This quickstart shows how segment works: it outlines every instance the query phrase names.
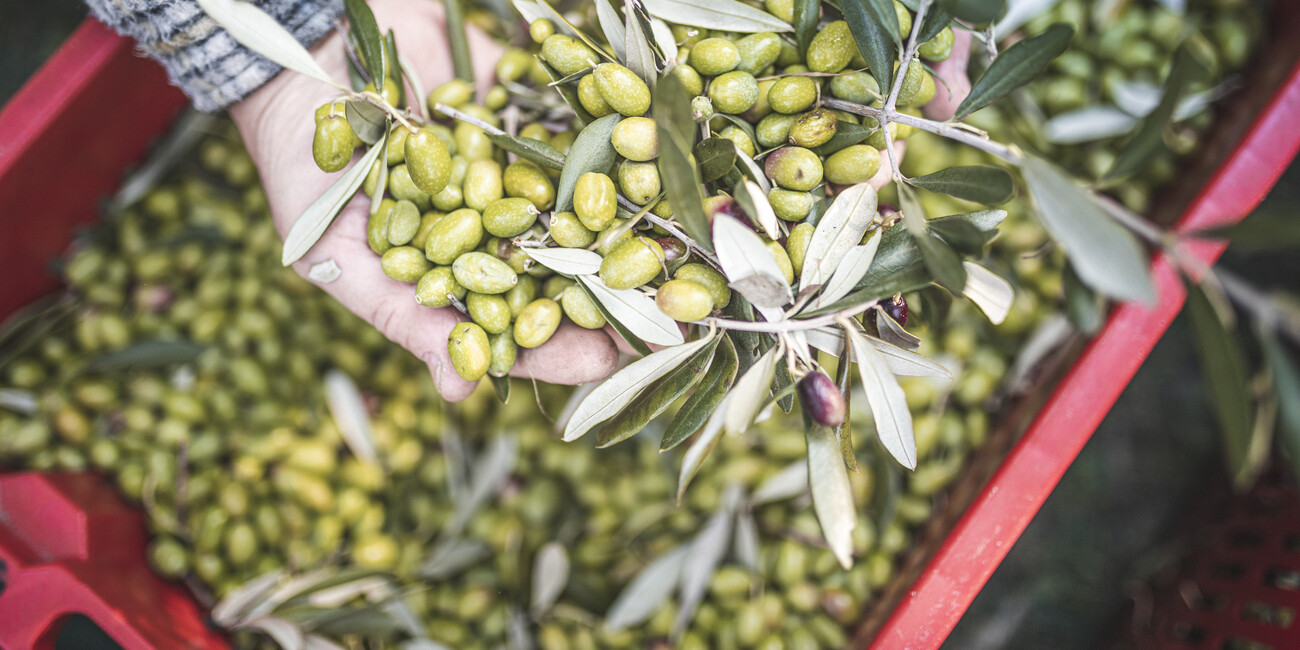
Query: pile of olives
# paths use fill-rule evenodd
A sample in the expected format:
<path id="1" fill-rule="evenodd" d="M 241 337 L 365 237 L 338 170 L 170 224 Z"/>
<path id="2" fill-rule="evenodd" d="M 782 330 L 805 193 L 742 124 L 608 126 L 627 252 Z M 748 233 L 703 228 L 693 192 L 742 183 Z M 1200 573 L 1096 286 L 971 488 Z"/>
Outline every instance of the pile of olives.
<path id="1" fill-rule="evenodd" d="M 786 468 L 804 464 L 805 444 L 796 416 L 779 416 L 722 441 L 678 508 L 674 503 L 678 451 L 661 455 L 655 443 L 596 450 L 591 442 L 561 443 L 524 388 L 502 408 L 482 389 L 460 405 L 442 405 L 416 360 L 277 261 L 279 243 L 247 157 L 231 132 L 205 141 L 173 178 L 87 236 L 63 266 L 70 290 L 58 299 L 64 318 L 38 324 L 17 356 L 0 365 L 0 386 L 33 396 L 34 411 L 0 408 L 0 460 L 7 469 L 104 472 L 129 499 L 143 504 L 153 536 L 148 554 L 164 577 L 186 577 L 209 605 L 255 576 L 280 567 L 297 574 L 324 566 L 361 567 L 391 572 L 430 637 L 452 648 L 490 648 L 505 644 L 510 613 L 529 608 L 532 567 L 544 543 L 565 543 L 572 574 L 558 602 L 531 622 L 528 633 L 546 650 L 661 647 L 671 630 L 679 604 L 671 598 L 643 624 L 612 632 L 600 625 L 608 605 L 649 562 L 697 535 L 733 484 L 751 495 Z M 753 567 L 730 555 L 709 581 L 708 594 L 678 645 L 687 648 L 839 648 L 893 574 L 899 557 L 989 431 L 991 406 L 1010 359 L 1055 298 L 1028 290 L 996 331 L 970 306 L 955 305 L 955 317 L 933 326 L 915 298 L 909 327 L 926 334 L 921 351 L 963 369 L 952 384 L 913 377 L 906 386 L 916 425 L 919 465 L 908 477 L 871 445 L 863 445 L 852 481 L 856 501 L 869 505 L 853 536 L 860 562 L 845 572 L 825 548 L 805 494 L 746 505 L 759 530 L 758 562 Z M 491 501 L 468 521 L 461 538 L 485 545 L 491 553 L 453 574 L 431 578 L 421 572 L 456 509 L 448 474 L 465 462 L 456 449 L 480 450 L 503 435 L 518 439 L 517 463 Z M 325 402 L 322 377 L 333 369 L 355 378 L 368 406 L 378 463 L 363 462 L 346 443 Z M 194 342 L 206 347 L 189 362 L 140 359 L 126 369 L 97 369 L 96 362 L 156 342 Z M 563 404 L 566 389 L 540 385 L 542 404 Z M 343 641 L 393 638 L 393 634 L 337 631 Z M 266 647 L 267 642 L 242 631 L 234 638 L 240 647 Z"/>
<path id="2" fill-rule="evenodd" d="M 455 306 L 470 317 L 448 336 L 452 365 L 467 381 L 507 375 L 520 349 L 540 346 L 554 334 L 564 317 L 583 328 L 604 328 L 607 318 L 582 287 L 536 263 L 524 249 L 543 245 L 594 250 L 603 257 L 599 277 L 612 290 L 649 288 L 664 315 L 681 322 L 697 322 L 731 302 L 726 278 L 663 227 L 636 218 L 637 209 L 667 219 L 673 215 L 657 169 L 658 136 L 647 82 L 622 64 L 603 60 L 585 41 L 561 32 L 547 19 L 536 19 L 529 27 L 538 55 L 521 48 L 507 48 L 496 66 L 497 81 L 517 90 L 525 82 L 554 97 L 546 83 L 556 76 L 571 86 L 578 105 L 591 118 L 622 115 L 610 138 L 618 158 L 609 168 L 580 175 L 568 199 L 556 196 L 560 172 L 495 148 L 486 130 L 502 127 L 500 112 L 511 99 L 505 85 L 497 85 L 476 105 L 470 83 L 455 79 L 432 90 L 427 99 L 429 113 L 440 120 L 392 126 L 385 152 L 370 171 L 362 190 L 383 199 L 369 221 L 366 236 L 389 278 L 415 285 L 414 300 L 432 308 Z M 736 155 L 751 157 L 773 185 L 767 197 L 789 236 L 763 240 L 789 283 L 798 275 L 814 227 L 806 221 L 816 200 L 837 188 L 867 181 L 879 173 L 885 136 L 872 119 L 819 106 L 822 95 L 878 107 L 883 101 L 844 20 L 831 22 L 812 39 L 805 55 L 776 33 L 734 34 L 672 24 L 677 64 L 672 70 L 692 97 L 693 114 L 712 134 L 735 143 Z M 312 152 L 322 171 L 342 170 L 360 141 L 347 123 L 343 102 L 320 106 Z M 571 112 L 558 121 L 542 113 L 512 133 L 567 154 L 583 125 Z M 921 60 L 908 65 L 897 104 L 912 112 L 935 97 L 936 82 Z M 954 41 L 950 27 L 920 47 L 921 58 L 932 63 L 948 59 Z M 727 192 L 706 197 L 706 213 L 724 212 L 752 220 Z M 832 141 L 841 123 L 875 129 L 847 142 Z M 767 11 L 789 21 L 791 2 L 767 2 Z M 401 102 L 399 85 L 389 78 L 383 95 L 395 106 Z M 911 28 L 912 12 L 894 2 L 903 33 Z M 908 138 L 911 128 L 892 123 L 888 127 L 894 141 Z M 742 178 L 734 167 L 722 184 L 731 187 Z M 470 119 L 451 120 L 438 108 L 449 108 Z"/>

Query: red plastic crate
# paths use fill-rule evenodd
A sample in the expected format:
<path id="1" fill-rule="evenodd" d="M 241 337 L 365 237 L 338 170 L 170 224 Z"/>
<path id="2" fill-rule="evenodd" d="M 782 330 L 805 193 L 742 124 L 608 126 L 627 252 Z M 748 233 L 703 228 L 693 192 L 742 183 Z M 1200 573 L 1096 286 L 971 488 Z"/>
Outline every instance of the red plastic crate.
<path id="1" fill-rule="evenodd" d="M 58 286 L 56 278 L 45 270 L 49 260 L 64 248 L 75 225 L 96 218 L 96 202 L 112 193 L 128 164 L 139 160 L 155 137 L 164 132 L 184 101 L 155 65 L 134 55 L 130 43 L 89 20 L 0 113 L 0 131 L 14 138 L 0 146 L 0 218 L 7 234 L 0 242 L 0 269 L 8 280 L 0 297 L 0 318 Z M 1019 441 L 886 617 L 863 625 L 854 646 L 882 649 L 938 647 L 1042 504 L 1181 307 L 1185 295 L 1175 270 L 1159 255 L 1152 264 L 1160 299 L 1153 308 L 1129 304 L 1115 308 L 1101 334 L 1087 347 Z M 1234 222 L 1251 212 L 1277 180 L 1300 148 L 1300 68 L 1295 66 L 1298 38 L 1278 39 L 1282 60 L 1269 63 L 1285 74 L 1264 76 L 1266 105 L 1240 114 L 1251 128 L 1225 152 L 1223 162 L 1178 221 L 1178 229 L 1191 230 Z M 138 629 L 149 629 L 161 614 L 170 617 L 173 628 L 202 630 L 202 616 L 197 607 L 170 609 L 161 604 L 186 595 L 177 584 L 156 591 L 158 602 L 120 613 Z M 0 594 L 0 647 L 23 647 L 3 635 L 19 622 L 10 595 L 16 575 L 11 568 L 9 590 Z M 1300 35 L 1300 7 L 1280 2 L 1276 33 Z M 225 647 L 215 634 L 188 646 L 146 640 L 136 643 L 114 634 L 126 648 Z M 114 566 L 123 573 L 145 571 L 142 535 L 118 556 L 139 559 Z M 1206 242 L 1189 248 L 1201 260 L 1213 262 L 1225 246 Z M 111 627 L 93 612 L 84 612 L 107 630 Z M 0 504 L 0 522 L 9 516 Z M 45 588 L 25 586 L 35 594 Z"/>

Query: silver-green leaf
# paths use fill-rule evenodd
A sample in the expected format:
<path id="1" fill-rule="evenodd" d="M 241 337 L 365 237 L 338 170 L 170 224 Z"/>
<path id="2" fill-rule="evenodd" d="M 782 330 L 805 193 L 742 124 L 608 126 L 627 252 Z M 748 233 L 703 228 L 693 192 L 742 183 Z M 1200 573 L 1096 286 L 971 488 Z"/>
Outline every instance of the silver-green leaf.
<path id="1" fill-rule="evenodd" d="M 814 509 L 830 550 L 845 570 L 853 566 L 853 546 L 852 533 L 856 523 L 856 513 L 853 501 L 852 488 L 837 436 L 832 428 L 810 422 L 806 430 L 808 478 Z"/>
<path id="2" fill-rule="evenodd" d="M 807 309 L 815 309 L 832 304 L 850 293 L 870 268 L 881 241 L 880 231 L 876 231 L 870 236 L 867 243 L 851 247 L 844 255 L 841 263 L 833 272 L 830 278 L 823 287 L 820 294 L 808 305 Z"/>
<path id="3" fill-rule="evenodd" d="M 669 551 L 646 566 L 619 594 L 609 608 L 603 623 L 604 628 L 611 631 L 618 631 L 647 621 L 671 595 L 679 583 L 690 546 L 683 544 Z"/>
<path id="4" fill-rule="evenodd" d="M 285 238 L 282 256 L 282 264 L 287 266 L 301 259 L 320 239 L 336 217 L 357 192 L 378 156 L 385 151 L 387 139 L 386 135 L 370 148 L 360 161 L 348 170 L 308 206 L 293 224 Z"/>
<path id="5" fill-rule="evenodd" d="M 1018 42 L 1003 52 L 973 85 L 970 93 L 958 108 L 954 119 L 959 120 L 988 105 L 1028 82 L 1044 70 L 1050 62 L 1067 49 L 1074 34 L 1073 28 L 1064 24 L 1057 24 L 1037 35 Z"/>
<path id="6" fill-rule="evenodd" d="M 617 290 L 609 288 L 598 276 L 592 275 L 577 276 L 578 281 L 587 289 L 610 316 L 638 338 L 649 344 L 669 346 L 681 344 L 684 340 L 678 324 L 658 309 L 655 300 L 635 289 Z"/>
<path id="7" fill-rule="evenodd" d="M 744 433 L 757 416 L 768 395 L 778 360 L 779 346 L 775 346 L 768 351 L 738 379 L 726 399 L 725 408 L 725 429 L 732 434 Z"/>
<path id="8" fill-rule="evenodd" d="M 963 261 L 967 279 L 962 293 L 980 308 L 993 324 L 1001 324 L 1005 319 L 1014 300 L 1014 290 L 1009 282 L 981 266 L 969 261 Z"/>
<path id="9" fill-rule="evenodd" d="M 537 552 L 532 575 L 531 612 L 534 618 L 538 618 L 549 610 L 563 592 L 568 583 L 570 566 L 568 555 L 562 543 L 552 541 L 546 544 Z"/>
<path id="10" fill-rule="evenodd" d="M 616 156 L 611 140 L 613 129 L 622 119 L 621 115 L 615 113 L 596 120 L 583 128 L 572 144 L 565 159 L 558 186 L 555 207 L 556 211 L 563 211 L 572 209 L 573 190 L 579 178 L 584 174 L 590 172 L 607 172 L 614 163 Z"/>
<path id="11" fill-rule="evenodd" d="M 792 26 L 764 11 L 734 0 L 710 0 L 706 2 L 698 2 L 682 0 L 643 0 L 646 8 L 649 13 L 668 22 L 715 30 L 747 33 L 771 31 L 776 32 L 792 31 Z"/>
<path id="12" fill-rule="evenodd" d="M 758 235 L 733 217 L 720 213 L 714 216 L 713 229 L 713 243 L 720 264 L 731 285 L 756 306 L 775 308 L 790 302 L 793 297 L 779 266 Z"/>
<path id="13" fill-rule="evenodd" d="M 1052 164 L 1026 154 L 1021 163 L 1022 173 L 1045 227 L 1064 248 L 1071 264 L 1085 284 L 1112 297 L 1128 300 L 1140 300 L 1150 304 L 1155 301 L 1155 291 L 1149 273 L 1146 257 L 1135 236 L 1109 216 L 1088 193 Z"/>
<path id="14" fill-rule="evenodd" d="M 238 0 L 197 0 L 199 7 L 232 36 L 236 41 L 281 66 L 333 86 L 341 88 L 315 60 L 304 46 L 300 43 L 277 21 L 256 5 Z"/>
<path id="15" fill-rule="evenodd" d="M 594 275 L 599 273 L 602 260 L 599 254 L 584 249 L 566 248 L 521 248 L 527 255 L 544 266 L 558 273 L 574 276 L 581 275 Z"/>
<path id="16" fill-rule="evenodd" d="M 867 229 L 873 223 L 877 210 L 877 195 L 870 183 L 860 183 L 841 192 L 822 216 L 809 243 L 799 283 L 799 290 L 803 291 L 811 286 L 825 283 L 840 265 L 848 251 L 859 243 Z"/>
<path id="17" fill-rule="evenodd" d="M 376 463 L 377 459 L 368 411 L 358 388 L 351 378 L 342 371 L 331 369 L 324 374 L 324 387 L 327 406 L 345 442 L 356 457 L 368 463 Z"/>
<path id="18" fill-rule="evenodd" d="M 903 391 L 884 358 L 867 340 L 863 334 L 850 327 L 847 331 L 853 354 L 853 361 L 858 363 L 861 382 L 874 419 L 878 437 L 886 449 L 901 464 L 910 469 L 915 469 L 917 461 L 917 452 L 911 417 Z"/>
<path id="19" fill-rule="evenodd" d="M 595 0 L 598 20 L 602 31 L 613 50 L 617 60 L 626 61 L 625 34 L 625 28 L 616 10 L 609 0 Z"/>

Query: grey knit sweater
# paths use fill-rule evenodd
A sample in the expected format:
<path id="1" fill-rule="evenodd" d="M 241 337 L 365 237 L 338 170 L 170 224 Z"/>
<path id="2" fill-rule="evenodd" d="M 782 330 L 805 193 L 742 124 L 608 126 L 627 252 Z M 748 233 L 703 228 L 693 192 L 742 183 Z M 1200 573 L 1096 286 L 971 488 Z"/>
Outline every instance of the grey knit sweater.
<path id="1" fill-rule="evenodd" d="M 221 109 L 239 100 L 275 76 L 280 70 L 279 66 L 241 45 L 205 15 L 194 0 L 86 0 L 92 13 L 100 20 L 119 32 L 135 39 L 143 51 L 163 64 L 173 82 L 189 96 L 198 109 L 209 111 Z M 327 34 L 343 11 L 342 0 L 256 0 L 257 4 L 284 26 L 302 43 L 309 46 Z"/>

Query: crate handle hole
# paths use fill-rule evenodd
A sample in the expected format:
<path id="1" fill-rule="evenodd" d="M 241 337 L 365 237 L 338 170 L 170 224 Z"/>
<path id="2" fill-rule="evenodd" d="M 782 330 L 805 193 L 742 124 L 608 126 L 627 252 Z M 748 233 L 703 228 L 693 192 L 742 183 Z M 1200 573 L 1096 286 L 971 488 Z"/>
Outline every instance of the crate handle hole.
<path id="1" fill-rule="evenodd" d="M 83 614 L 75 613 L 62 617 L 49 626 L 34 646 L 54 650 L 124 650 L 121 646 L 93 620 Z"/>

